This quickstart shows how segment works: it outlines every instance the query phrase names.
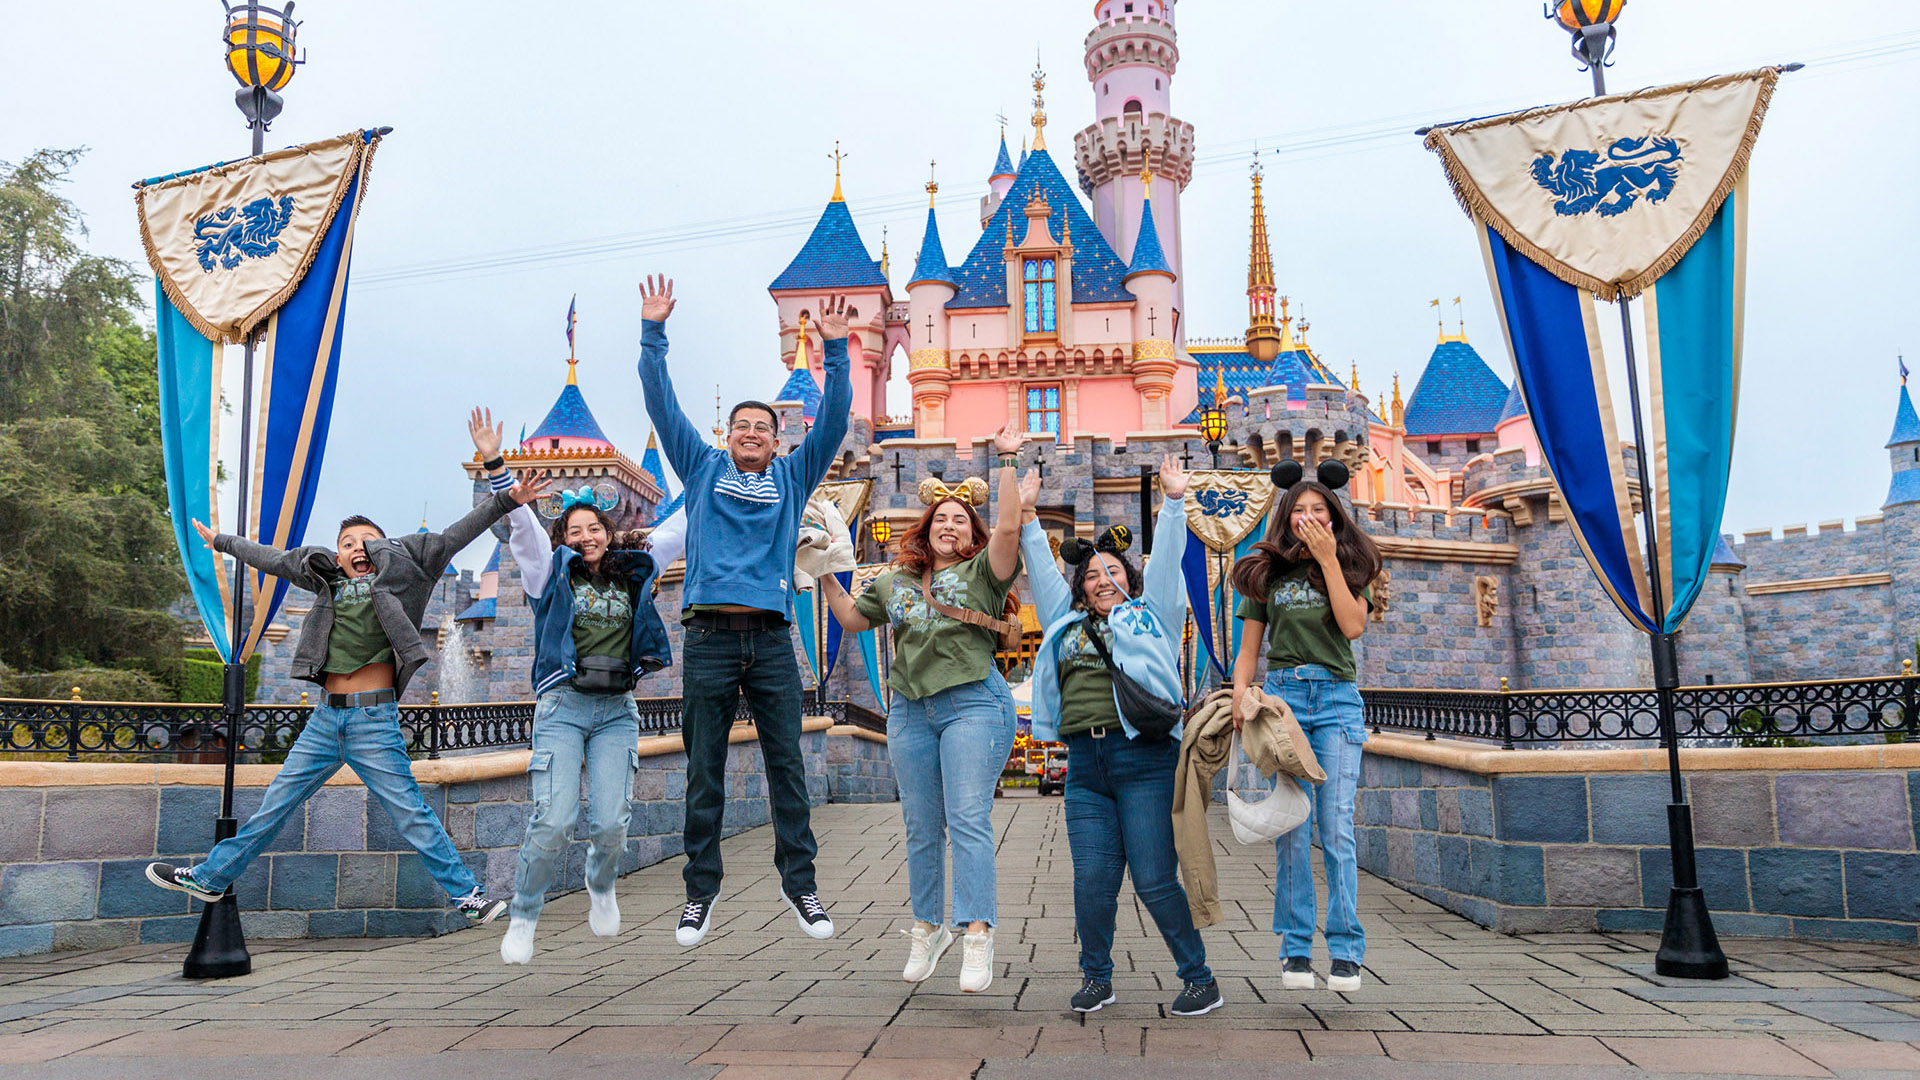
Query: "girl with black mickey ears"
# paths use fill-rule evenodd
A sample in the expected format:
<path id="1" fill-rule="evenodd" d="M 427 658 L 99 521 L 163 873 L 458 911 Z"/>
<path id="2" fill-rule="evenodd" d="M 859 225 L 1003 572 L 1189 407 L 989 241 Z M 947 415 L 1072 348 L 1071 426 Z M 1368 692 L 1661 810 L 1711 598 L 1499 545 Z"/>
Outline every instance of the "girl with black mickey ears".
<path id="1" fill-rule="evenodd" d="M 1284 492 L 1266 537 L 1232 567 L 1231 582 L 1242 598 L 1235 615 L 1245 624 L 1233 670 L 1235 727 L 1242 726 L 1242 699 L 1259 665 L 1262 639 L 1267 638 L 1267 673 L 1263 690 L 1286 701 L 1301 725 L 1328 779 L 1319 785 L 1298 781 L 1314 804 L 1307 822 L 1276 839 L 1276 894 L 1273 930 L 1282 936 L 1282 986 L 1288 989 L 1314 989 L 1311 954 L 1317 911 L 1309 842 L 1318 829 L 1329 891 L 1325 935 L 1331 961 L 1328 990 L 1359 990 L 1366 939 L 1357 914 L 1357 876 L 1353 812 L 1366 732 L 1351 643 L 1366 630 L 1371 584 L 1382 568 L 1380 552 L 1333 493 L 1348 482 L 1348 469 L 1336 460 L 1320 464 L 1316 481 L 1304 479 L 1301 464 L 1287 459 L 1273 469 L 1274 484 Z"/>

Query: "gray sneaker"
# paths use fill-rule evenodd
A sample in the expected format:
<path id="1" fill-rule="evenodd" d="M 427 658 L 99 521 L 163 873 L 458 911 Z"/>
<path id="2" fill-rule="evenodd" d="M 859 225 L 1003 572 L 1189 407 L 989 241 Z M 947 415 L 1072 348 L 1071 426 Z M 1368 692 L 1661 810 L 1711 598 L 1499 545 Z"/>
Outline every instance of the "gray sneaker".
<path id="1" fill-rule="evenodd" d="M 1071 999 L 1070 1004 L 1073 1011 L 1081 1013 L 1091 1013 L 1115 1002 L 1116 998 L 1110 981 L 1086 978 L 1082 987 Z"/>
<path id="2" fill-rule="evenodd" d="M 1216 981 L 1203 984 L 1187 982 L 1180 993 L 1168 1008 L 1172 1015 L 1184 1017 L 1199 1016 L 1211 1012 L 1225 1003 Z"/>

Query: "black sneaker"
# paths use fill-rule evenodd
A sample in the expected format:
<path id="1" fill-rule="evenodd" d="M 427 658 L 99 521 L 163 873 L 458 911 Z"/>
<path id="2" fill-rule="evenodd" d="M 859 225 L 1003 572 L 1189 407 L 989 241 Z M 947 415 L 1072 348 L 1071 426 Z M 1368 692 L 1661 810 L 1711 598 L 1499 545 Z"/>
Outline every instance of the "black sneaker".
<path id="1" fill-rule="evenodd" d="M 1082 987 L 1071 999 L 1071 1007 L 1073 1011 L 1081 1013 L 1091 1013 L 1115 1002 L 1116 998 L 1110 981 L 1086 978 Z"/>
<path id="2" fill-rule="evenodd" d="M 690 947 L 699 943 L 708 932 L 714 901 L 711 899 L 702 901 L 690 901 L 685 905 L 676 930 L 676 942 L 683 947 Z"/>
<path id="3" fill-rule="evenodd" d="M 1168 1008 L 1172 1015 L 1185 1017 L 1203 1015 L 1225 1004 L 1216 980 L 1215 981 L 1202 984 L 1187 982 L 1180 993 Z"/>
<path id="4" fill-rule="evenodd" d="M 147 878 L 154 884 L 167 889 L 183 892 L 207 903 L 214 903 L 220 900 L 224 894 L 210 890 L 199 884 L 188 867 L 178 867 L 166 862 L 154 862 L 147 865 L 145 872 Z"/>
<path id="5" fill-rule="evenodd" d="M 1315 979 L 1310 957 L 1287 957 L 1284 962 L 1282 977 L 1282 985 L 1285 990 L 1311 990 L 1315 988 Z"/>
<path id="6" fill-rule="evenodd" d="M 488 900 L 477 886 L 473 892 L 454 901 L 454 905 L 466 918 L 470 925 L 487 925 L 508 909 L 507 901 L 496 899 Z"/>
<path id="7" fill-rule="evenodd" d="M 807 893 L 796 898 L 783 895 L 783 899 L 794 912 L 801 928 L 811 939 L 824 940 L 833 937 L 834 928 L 826 910 L 816 893 Z"/>
<path id="8" fill-rule="evenodd" d="M 1360 965 L 1352 960 L 1332 960 L 1329 976 L 1326 981 L 1329 990 L 1339 992 L 1350 992 L 1360 990 L 1362 982 Z"/>

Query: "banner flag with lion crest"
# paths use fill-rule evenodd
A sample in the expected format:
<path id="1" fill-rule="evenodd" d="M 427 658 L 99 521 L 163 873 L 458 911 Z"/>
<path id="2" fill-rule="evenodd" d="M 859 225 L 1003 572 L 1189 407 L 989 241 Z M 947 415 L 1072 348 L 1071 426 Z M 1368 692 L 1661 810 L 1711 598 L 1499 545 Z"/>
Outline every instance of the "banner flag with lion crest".
<path id="1" fill-rule="evenodd" d="M 1496 305 L 1527 407 L 1582 549 L 1610 598 L 1627 618 L 1647 633 L 1677 630 L 1698 595 L 1718 539 L 1730 469 L 1742 344 L 1748 162 L 1781 68 L 1766 69 L 1463 122 L 1430 130 L 1425 145 L 1439 154 L 1454 192 L 1476 226 Z M 1652 425 L 1647 449 L 1659 535 L 1657 575 L 1667 610 L 1652 612 L 1650 582 L 1634 520 L 1633 492 L 1615 422 L 1630 405 L 1611 398 L 1595 300 L 1611 301 L 1644 296 Z"/>
<path id="2" fill-rule="evenodd" d="M 190 520 L 220 526 L 216 515 L 221 373 L 224 348 L 254 335 L 262 367 L 253 452 L 252 505 L 238 508 L 243 534 L 273 547 L 290 548 L 301 544 L 318 483 L 337 380 L 354 225 L 379 135 L 368 130 L 146 182 L 137 189 L 142 240 L 157 281 L 156 307 L 163 460 L 175 534 L 200 616 L 223 660 L 243 660 L 253 652 L 284 596 L 287 583 L 248 571 L 255 600 L 240 657 L 230 657 L 227 584 L 214 557 L 191 532 Z"/>
<path id="3" fill-rule="evenodd" d="M 1228 576 L 1234 562 L 1265 537 L 1268 515 L 1279 495 L 1267 471 L 1199 470 L 1190 474 L 1186 505 L 1189 529 L 1188 544 L 1180 557 L 1196 631 L 1207 658 L 1222 673 L 1228 672 L 1239 647 L 1240 622 L 1232 616 L 1236 601 Z M 1196 670 L 1192 677 L 1202 678 L 1204 673 Z"/>

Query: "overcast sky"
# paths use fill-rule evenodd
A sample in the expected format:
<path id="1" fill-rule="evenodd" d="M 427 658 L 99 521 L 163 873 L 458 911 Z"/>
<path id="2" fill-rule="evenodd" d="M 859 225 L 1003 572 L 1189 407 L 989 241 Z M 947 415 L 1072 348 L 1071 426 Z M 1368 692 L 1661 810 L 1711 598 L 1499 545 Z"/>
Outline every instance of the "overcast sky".
<path id="1" fill-rule="evenodd" d="M 447 3 L 301 0 L 306 64 L 288 88 L 270 148 L 386 123 L 356 244 L 342 372 L 312 541 L 347 513 L 368 513 L 391 529 L 444 524 L 467 507 L 465 409 L 489 403 L 517 430 L 536 425 L 564 383 L 566 305 L 579 294 L 580 385 L 607 434 L 637 460 L 648 430 L 636 374 L 639 277 L 652 270 L 673 274 L 681 301 L 670 327 L 678 391 L 697 424 L 711 423 L 715 381 L 724 400 L 771 394 L 783 382 L 767 285 L 796 252 L 831 191 L 833 141 L 847 150 L 844 187 L 854 218 L 876 256 L 886 226 L 896 285 L 902 287 L 921 233 L 928 159 L 939 160 L 941 230 L 950 259 L 970 249 L 1003 111 L 1011 144 L 1027 133 L 1035 48 L 1048 74 L 1049 141 L 1062 164 L 1093 109 L 1080 48 L 1094 7 L 1085 0 L 985 0 L 981 2 Z M 1463 297 L 1467 333 L 1497 373 L 1511 380 L 1473 236 L 1415 126 L 1579 97 L 1589 86 L 1536 0 L 1458 0 L 1446 4 L 1183 0 L 1172 111 L 1195 126 L 1199 167 L 1182 197 L 1189 335 L 1238 335 L 1244 329 L 1249 152 L 1262 146 L 1279 287 L 1312 319 L 1312 345 L 1343 376 L 1357 363 L 1363 389 L 1380 401 L 1397 371 L 1408 394 L 1436 338 L 1430 299 Z M 1882 2 L 1631 2 L 1609 86 L 1620 90 L 1799 59 L 1810 67 L 1782 80 L 1753 160 L 1745 367 L 1727 532 L 1876 513 L 1889 483 L 1885 451 L 1897 390 L 1895 355 L 1916 347 L 1915 198 L 1920 125 L 1910 101 L 1920 54 L 1920 14 Z M 67 192 L 85 214 L 92 250 L 142 263 L 130 181 L 245 154 L 248 139 L 222 63 L 215 1 L 90 3 L 79 37 L 67 6 L 10 0 L 0 10 L 0 161 L 46 147 L 90 147 Z M 904 414 L 909 396 L 899 377 L 888 406 Z M 477 544 L 458 563 L 476 568 L 487 553 Z"/>

